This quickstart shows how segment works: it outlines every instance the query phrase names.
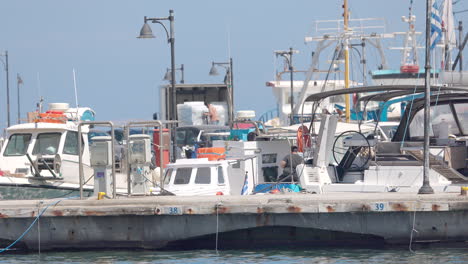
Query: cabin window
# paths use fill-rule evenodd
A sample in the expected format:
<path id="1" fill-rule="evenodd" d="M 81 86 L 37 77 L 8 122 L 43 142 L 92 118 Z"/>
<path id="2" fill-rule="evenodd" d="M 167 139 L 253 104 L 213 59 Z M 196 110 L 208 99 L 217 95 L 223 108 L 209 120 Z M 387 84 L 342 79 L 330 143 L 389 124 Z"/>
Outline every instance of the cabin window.
<path id="1" fill-rule="evenodd" d="M 168 185 L 170 182 L 171 177 L 173 169 L 171 168 L 169 169 L 167 169 L 164 177 L 164 185 Z"/>
<path id="2" fill-rule="evenodd" d="M 225 182 L 223 170 L 222 166 L 219 166 L 217 170 L 218 170 L 218 184 L 224 184 Z"/>
<path id="3" fill-rule="evenodd" d="M 37 136 L 37 137 L 34 148 L 32 154 L 35 155 L 39 154 L 44 155 L 54 155 L 57 153 L 59 145 L 61 134 L 62 133 L 42 133 Z"/>
<path id="4" fill-rule="evenodd" d="M 192 172 L 192 168 L 178 168 L 175 175 L 174 184 L 178 185 L 179 184 L 188 184 L 190 181 L 191 174 Z"/>
<path id="5" fill-rule="evenodd" d="M 466 136 L 468 133 L 468 103 L 463 103 L 465 104 L 454 104 L 455 111 L 456 111 L 459 122 L 462 127 L 463 132 Z"/>
<path id="6" fill-rule="evenodd" d="M 198 134 L 196 134 L 194 130 L 188 130 L 186 134 L 186 144 L 192 146 L 190 145 L 194 145 L 196 143 Z"/>
<path id="7" fill-rule="evenodd" d="M 262 154 L 262 163 L 266 164 L 267 163 L 276 163 L 277 158 L 277 154 L 273 153 L 274 154 Z"/>
<path id="8" fill-rule="evenodd" d="M 177 130 L 176 133 L 176 143 L 178 146 L 182 146 L 185 145 L 185 137 L 186 131 L 182 130 Z"/>
<path id="9" fill-rule="evenodd" d="M 31 138 L 31 134 L 15 134 L 11 135 L 4 153 L 4 156 L 21 156 L 26 154 Z"/>
<path id="10" fill-rule="evenodd" d="M 64 146 L 63 151 L 64 154 L 77 155 L 78 155 L 78 133 L 73 131 L 68 131 L 66 137 Z"/>
<path id="11" fill-rule="evenodd" d="M 211 182 L 211 177 L 210 168 L 208 167 L 201 167 L 197 169 L 197 171 L 195 179 L 195 183 L 198 184 L 210 184 Z"/>

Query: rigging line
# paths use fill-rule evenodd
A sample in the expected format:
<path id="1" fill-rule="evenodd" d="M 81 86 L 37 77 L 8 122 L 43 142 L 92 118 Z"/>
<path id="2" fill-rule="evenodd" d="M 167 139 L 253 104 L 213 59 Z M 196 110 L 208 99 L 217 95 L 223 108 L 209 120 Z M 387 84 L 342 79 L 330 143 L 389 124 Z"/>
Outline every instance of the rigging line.
<path id="1" fill-rule="evenodd" d="M 331 69 L 337 57 L 338 53 L 338 46 L 342 44 L 342 40 L 340 40 L 335 47 L 331 63 L 330 62 L 329 68 L 328 70 L 321 89 L 321 92 L 323 92 L 326 86 L 327 81 L 329 77 Z M 309 127 L 309 131 L 315 131 L 314 125 L 313 124 L 315 120 L 315 115 L 318 108 L 320 104 L 320 102 L 315 103 L 317 104 L 314 103 L 314 107 L 316 104 L 316 109 L 312 108 L 312 113 L 311 122 Z"/>

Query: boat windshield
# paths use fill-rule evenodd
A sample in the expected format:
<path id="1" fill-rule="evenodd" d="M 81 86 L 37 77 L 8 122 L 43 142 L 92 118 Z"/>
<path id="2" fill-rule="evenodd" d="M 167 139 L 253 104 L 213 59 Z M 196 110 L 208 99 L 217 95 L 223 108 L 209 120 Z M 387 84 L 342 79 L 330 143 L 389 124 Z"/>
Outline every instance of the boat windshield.
<path id="1" fill-rule="evenodd" d="M 430 136 L 434 137 L 444 136 L 440 134 L 444 131 L 446 133 L 456 135 L 461 135 L 461 133 L 454 117 L 454 114 L 449 104 L 445 104 L 441 105 L 431 106 L 431 117 Z M 422 108 L 415 115 L 409 126 L 410 138 L 414 140 L 422 139 L 424 135 L 424 112 Z M 460 111 L 460 113 L 457 117 L 462 119 L 465 118 L 464 113 Z M 455 105 L 455 108 L 459 108 L 461 111 L 461 107 L 467 107 L 464 105 Z"/>
<path id="2" fill-rule="evenodd" d="M 26 154 L 31 138 L 32 134 L 14 134 L 10 136 L 7 147 L 6 148 L 4 154 L 4 156 L 21 156 Z"/>
<path id="3" fill-rule="evenodd" d="M 167 168 L 164 178 L 164 184 L 167 185 L 171 182 L 170 181 L 173 169 L 169 168 L 168 170 Z"/>
<path id="4" fill-rule="evenodd" d="M 35 155 L 39 154 L 44 155 L 55 155 L 57 152 L 60 140 L 61 134 L 62 133 L 42 133 L 37 136 L 37 137 L 34 148 L 32 154 Z"/>

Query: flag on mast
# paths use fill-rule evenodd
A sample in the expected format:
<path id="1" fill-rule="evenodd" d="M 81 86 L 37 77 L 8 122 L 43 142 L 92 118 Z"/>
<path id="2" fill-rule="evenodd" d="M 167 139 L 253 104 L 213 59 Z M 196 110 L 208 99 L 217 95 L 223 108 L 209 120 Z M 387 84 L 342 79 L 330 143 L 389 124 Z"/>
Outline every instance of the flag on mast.
<path id="1" fill-rule="evenodd" d="M 436 3 L 434 2 L 432 6 L 431 17 L 431 37 L 430 41 L 431 45 L 430 44 L 430 49 L 433 49 L 440 40 L 442 36 L 442 20 Z"/>
<path id="2" fill-rule="evenodd" d="M 23 84 L 23 81 L 19 74 L 17 74 L 17 83 L 19 84 Z"/>

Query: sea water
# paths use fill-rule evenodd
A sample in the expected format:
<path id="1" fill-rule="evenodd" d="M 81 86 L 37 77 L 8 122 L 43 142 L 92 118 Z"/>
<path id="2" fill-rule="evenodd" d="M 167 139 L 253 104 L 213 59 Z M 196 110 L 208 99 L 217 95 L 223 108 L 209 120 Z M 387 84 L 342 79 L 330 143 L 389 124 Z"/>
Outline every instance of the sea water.
<path id="1" fill-rule="evenodd" d="M 337 248 L 297 250 L 225 250 L 221 251 L 209 250 L 179 251 L 88 251 L 62 252 L 48 252 L 21 254 L 12 254 L 0 255 L 0 263 L 117 263 L 160 263 L 164 264 L 183 263 L 205 263 L 209 264 L 230 263 L 316 263 L 324 264 L 339 263 L 351 264 L 356 263 L 373 263 L 384 264 L 407 263 L 419 263 L 424 264 L 431 263 L 456 264 L 468 263 L 468 248 L 436 248 L 420 249 L 412 251 L 408 249 L 387 249 L 383 250 L 367 249 L 343 249 Z"/>

